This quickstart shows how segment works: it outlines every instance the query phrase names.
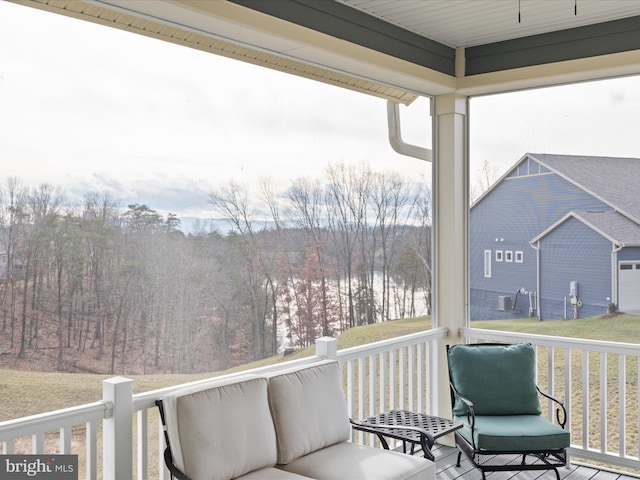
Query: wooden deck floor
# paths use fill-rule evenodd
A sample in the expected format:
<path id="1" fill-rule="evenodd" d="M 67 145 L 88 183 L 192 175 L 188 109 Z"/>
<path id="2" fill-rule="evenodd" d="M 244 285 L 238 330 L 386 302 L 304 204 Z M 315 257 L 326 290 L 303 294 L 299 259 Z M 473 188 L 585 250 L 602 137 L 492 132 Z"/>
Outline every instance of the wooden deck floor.
<path id="1" fill-rule="evenodd" d="M 437 474 L 437 480 L 455 480 L 459 479 L 470 480 L 482 480 L 481 473 L 471 465 L 469 461 L 464 458 L 459 468 L 455 466 L 458 450 L 444 445 L 436 444 L 432 450 L 436 460 Z M 638 476 L 629 476 L 608 471 L 600 470 L 594 467 L 578 465 L 572 465 L 567 468 L 565 467 L 558 469 L 562 479 L 571 480 L 638 480 Z M 517 472 L 493 472 L 486 475 L 488 480 L 532 480 L 536 479 L 545 480 L 556 480 L 556 475 L 550 471 L 542 472 L 534 471 Z"/>

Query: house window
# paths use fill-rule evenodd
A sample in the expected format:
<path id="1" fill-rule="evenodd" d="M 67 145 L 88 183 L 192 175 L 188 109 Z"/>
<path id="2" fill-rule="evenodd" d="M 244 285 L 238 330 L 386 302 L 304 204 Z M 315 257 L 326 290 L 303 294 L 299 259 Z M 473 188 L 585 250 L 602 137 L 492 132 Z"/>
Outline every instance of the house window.
<path id="1" fill-rule="evenodd" d="M 491 260 L 492 256 L 491 254 L 491 250 L 485 250 L 484 253 L 484 277 L 489 278 L 491 277 Z"/>
<path id="2" fill-rule="evenodd" d="M 511 251 L 505 251 L 505 261 L 508 262 L 512 262 L 513 260 L 513 252 Z"/>
<path id="3" fill-rule="evenodd" d="M 516 251 L 515 254 L 515 262 L 518 263 L 523 263 L 523 252 L 521 251 Z"/>
<path id="4" fill-rule="evenodd" d="M 503 260 L 503 251 L 501 250 L 496 250 L 495 254 L 495 258 L 496 262 L 502 262 Z"/>

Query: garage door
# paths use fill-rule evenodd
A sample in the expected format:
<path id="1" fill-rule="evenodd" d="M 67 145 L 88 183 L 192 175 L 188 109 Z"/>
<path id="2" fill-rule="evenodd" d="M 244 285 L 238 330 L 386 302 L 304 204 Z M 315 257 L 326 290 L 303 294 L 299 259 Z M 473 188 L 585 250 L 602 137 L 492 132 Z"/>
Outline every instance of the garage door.
<path id="1" fill-rule="evenodd" d="M 618 309 L 623 312 L 635 310 L 640 312 L 640 261 L 636 262 L 622 262 L 619 266 L 619 304 Z"/>

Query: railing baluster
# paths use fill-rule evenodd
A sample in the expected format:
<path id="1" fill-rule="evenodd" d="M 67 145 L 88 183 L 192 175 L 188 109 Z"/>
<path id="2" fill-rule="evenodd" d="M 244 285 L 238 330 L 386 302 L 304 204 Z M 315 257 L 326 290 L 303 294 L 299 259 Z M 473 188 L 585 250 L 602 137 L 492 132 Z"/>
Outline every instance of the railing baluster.
<path id="1" fill-rule="evenodd" d="M 414 375 L 415 369 L 414 370 L 415 346 L 410 344 L 407 348 L 408 368 L 408 409 L 411 411 L 415 410 L 415 397 L 414 399 L 415 391 L 415 379 Z"/>
<path id="2" fill-rule="evenodd" d="M 359 419 L 355 410 L 355 400 L 354 393 L 355 389 L 354 376 L 354 360 L 350 360 L 346 362 L 347 368 L 347 398 L 348 408 L 351 415 L 354 419 Z"/>
<path id="3" fill-rule="evenodd" d="M 86 430 L 85 434 L 86 442 L 86 464 L 85 473 L 87 480 L 97 480 L 97 422 L 94 420 L 86 423 Z"/>
<path id="4" fill-rule="evenodd" d="M 367 416 L 375 415 L 377 413 L 376 406 L 376 377 L 377 379 L 375 358 L 372 354 L 368 357 L 369 371 L 369 410 Z"/>
<path id="5" fill-rule="evenodd" d="M 566 412 L 567 418 L 566 417 L 567 422 L 565 428 L 567 430 L 571 431 L 572 421 L 572 415 L 571 400 L 573 392 L 572 385 L 572 349 L 564 349 L 565 358 L 564 367 L 565 371 L 564 396 L 564 404 Z"/>
<path id="6" fill-rule="evenodd" d="M 44 453 L 44 433 L 40 432 L 39 432 L 32 435 L 32 453 L 35 454 L 40 454 Z"/>
<path id="7" fill-rule="evenodd" d="M 365 403 L 365 375 L 364 362 L 362 358 L 357 361 L 358 367 L 358 407 L 359 411 L 358 414 L 358 418 L 366 418 Z"/>
<path id="8" fill-rule="evenodd" d="M 405 394 L 406 390 L 405 386 L 406 380 L 405 355 L 405 349 L 400 347 L 399 352 L 399 373 L 400 387 L 399 400 L 400 404 L 399 405 L 401 409 L 404 409 L 406 404 L 405 399 Z"/>
<path id="9" fill-rule="evenodd" d="M 571 401 L 573 393 L 572 384 L 572 349 L 564 349 L 565 360 L 564 365 L 565 370 L 564 401 L 566 416 L 565 430 L 571 432 L 573 423 L 572 418 L 572 401 Z M 567 465 L 571 464 L 570 454 L 567 452 Z"/>
<path id="10" fill-rule="evenodd" d="M 137 412 L 137 480 L 146 480 L 148 475 L 147 469 L 148 459 L 148 451 L 147 447 L 148 429 L 147 417 L 148 411 L 147 409 L 142 409 Z"/>
<path id="11" fill-rule="evenodd" d="M 420 344 L 416 345 L 417 355 L 417 388 L 418 394 L 417 398 L 418 402 L 417 407 L 417 411 L 423 413 L 425 412 L 424 403 L 424 397 L 426 393 L 425 383 L 425 379 L 424 375 L 426 370 L 423 356 L 424 354 L 425 344 Z"/>
<path id="12" fill-rule="evenodd" d="M 427 413 L 434 415 L 439 415 L 438 394 L 438 374 L 439 370 L 438 355 L 439 343 L 437 339 L 433 339 L 429 341 L 429 346 L 428 355 L 429 363 L 427 371 L 429 378 L 428 384 L 429 388 L 428 398 Z"/>
<path id="13" fill-rule="evenodd" d="M 608 422 L 607 411 L 607 354 L 601 351 L 600 356 L 600 452 L 604 454 L 607 450 L 607 423 Z"/>
<path id="14" fill-rule="evenodd" d="M 3 444 L 3 454 L 13 454 L 15 451 L 14 440 L 10 440 L 8 441 L 4 441 Z"/>
<path id="15" fill-rule="evenodd" d="M 380 411 L 386 411 L 387 399 L 387 385 L 386 380 L 388 376 L 387 366 L 386 361 L 386 352 L 381 352 L 379 355 L 379 366 L 380 372 L 379 377 L 380 407 Z"/>
<path id="16" fill-rule="evenodd" d="M 553 396 L 555 395 L 555 384 L 554 380 L 555 366 L 555 352 L 553 347 L 547 347 L 547 361 L 548 365 L 547 382 L 548 393 Z M 553 421 L 553 401 L 549 399 L 547 402 L 548 417 L 550 421 Z"/>
<path id="17" fill-rule="evenodd" d="M 390 409 L 392 410 L 396 409 L 396 396 L 397 374 L 397 366 L 396 349 L 392 349 L 389 353 L 390 357 L 389 363 L 390 373 L 389 393 L 390 401 Z"/>
<path id="18" fill-rule="evenodd" d="M 621 457 L 625 457 L 626 447 L 625 437 L 626 427 L 626 355 L 619 355 L 619 360 L 618 367 L 619 372 L 618 393 L 619 419 L 618 437 L 619 439 L 619 453 Z"/>
<path id="19" fill-rule="evenodd" d="M 582 448 L 586 450 L 589 448 L 589 352 L 585 349 L 582 353 L 582 404 L 583 402 L 582 411 Z"/>
<path id="20" fill-rule="evenodd" d="M 71 433 L 71 427 L 66 426 L 60 429 L 59 448 L 61 454 L 69 454 L 71 451 L 71 442 L 72 438 Z"/>

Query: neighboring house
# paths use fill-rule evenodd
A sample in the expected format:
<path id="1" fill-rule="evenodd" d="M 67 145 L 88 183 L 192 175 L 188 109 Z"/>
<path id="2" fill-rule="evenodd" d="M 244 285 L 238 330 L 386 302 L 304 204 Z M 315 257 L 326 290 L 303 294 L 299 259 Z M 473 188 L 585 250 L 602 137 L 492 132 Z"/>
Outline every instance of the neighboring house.
<path id="1" fill-rule="evenodd" d="M 527 153 L 470 207 L 470 308 L 472 320 L 537 316 L 542 320 L 585 317 L 606 313 L 611 302 L 621 311 L 640 311 L 640 163 L 640 159 L 540 154 Z"/>

